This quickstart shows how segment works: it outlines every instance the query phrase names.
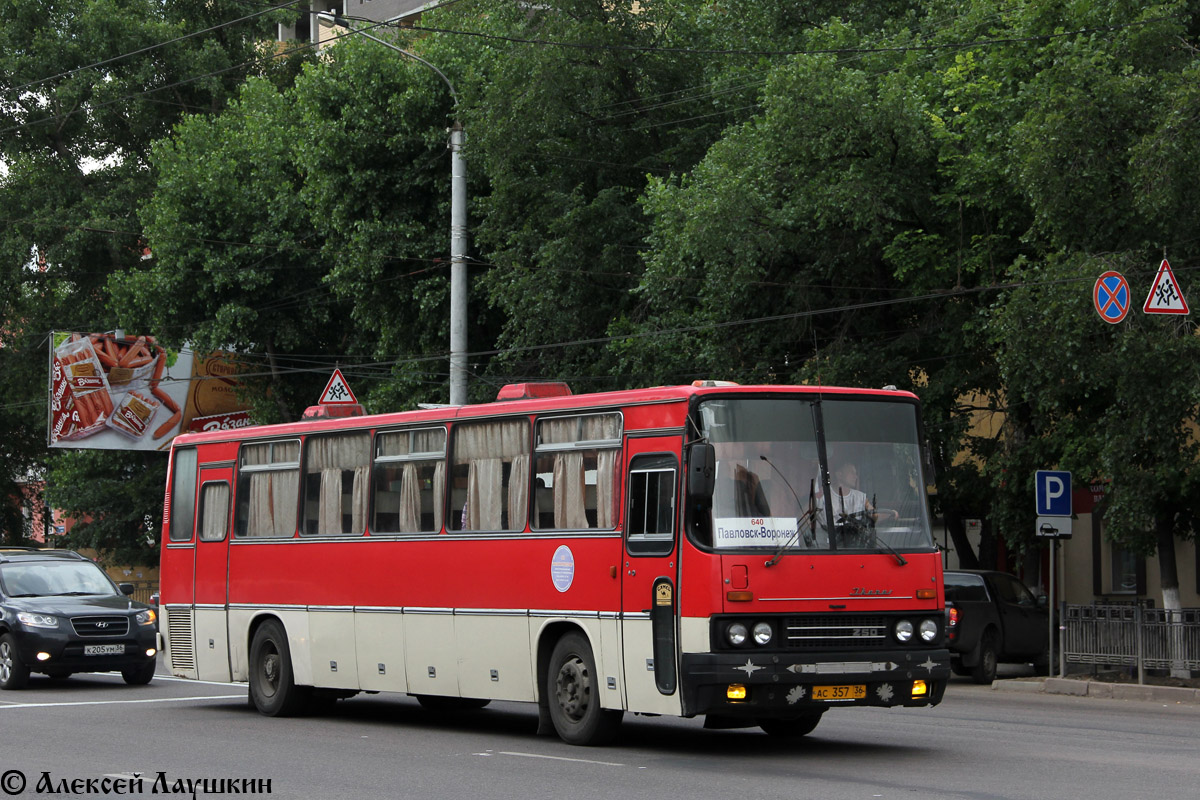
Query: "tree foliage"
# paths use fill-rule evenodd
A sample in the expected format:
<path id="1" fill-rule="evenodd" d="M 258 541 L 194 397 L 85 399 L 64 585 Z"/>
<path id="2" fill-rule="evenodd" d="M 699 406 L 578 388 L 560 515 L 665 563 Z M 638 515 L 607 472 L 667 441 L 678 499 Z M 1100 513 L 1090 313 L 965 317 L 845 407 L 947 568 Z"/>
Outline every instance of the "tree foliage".
<path id="1" fill-rule="evenodd" d="M 940 468 L 936 502 L 965 559 L 964 517 L 984 519 L 983 564 L 994 563 L 1001 542 L 1015 552 L 1033 548 L 1032 473 L 1055 465 L 1110 484 L 1105 525 L 1128 548 L 1149 553 L 1193 532 L 1196 491 L 1196 331 L 1186 320 L 1140 316 L 1111 327 L 1091 310 L 1091 285 L 1104 269 L 1122 269 L 1139 295 L 1167 250 L 1186 291 L 1195 263 L 1200 154 L 1199 17 L 1189 2 L 910 0 L 875 3 L 694 0 L 477 2 L 428 11 L 415 29 L 379 34 L 428 64 L 353 34 L 301 69 L 218 72 L 253 48 L 231 33 L 111 67 L 111 79 L 73 73 L 48 90 L 4 96 L 3 119 L 17 134 L 3 151 L 5 358 L 24 365 L 2 374 L 7 398 L 37 375 L 28 363 L 50 325 L 109 319 L 244 353 L 260 418 L 294 418 L 337 362 L 379 411 L 446 397 L 450 172 L 445 129 L 456 120 L 466 128 L 470 207 L 472 399 L 487 400 L 495 382 L 562 377 L 581 389 L 722 378 L 742 381 L 894 385 L 920 394 Z M 134 0 L 13 7 L 19 24 L 0 33 L 7 87 L 132 48 L 132 42 L 231 14 L 220 2 L 143 8 Z M 18 430 L 9 446 L 36 469 L 37 409 L 12 404 L 4 412 Z M 68 6 L 88 12 L 45 53 L 35 32 Z M 210 78 L 179 84 L 167 109 L 138 91 L 204 72 Z M 138 23 L 115 31 L 100 14 L 118 6 Z M 92 115 L 57 115 L 90 104 Z"/>

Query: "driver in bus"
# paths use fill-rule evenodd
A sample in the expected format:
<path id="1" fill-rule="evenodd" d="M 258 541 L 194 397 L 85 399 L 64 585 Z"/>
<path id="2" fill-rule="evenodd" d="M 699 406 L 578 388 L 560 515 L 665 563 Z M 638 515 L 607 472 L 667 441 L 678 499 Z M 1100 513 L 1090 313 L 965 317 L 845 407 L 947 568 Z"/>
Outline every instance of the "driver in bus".
<path id="1" fill-rule="evenodd" d="M 865 546 L 871 530 L 879 519 L 899 519 L 898 511 L 885 509 L 877 510 L 864 492 L 860 490 L 857 469 L 853 463 L 844 462 L 833 471 L 831 485 L 833 520 L 837 543 L 849 546 Z M 817 518 L 822 528 L 826 528 L 825 503 L 824 493 L 818 488 L 816 500 Z"/>

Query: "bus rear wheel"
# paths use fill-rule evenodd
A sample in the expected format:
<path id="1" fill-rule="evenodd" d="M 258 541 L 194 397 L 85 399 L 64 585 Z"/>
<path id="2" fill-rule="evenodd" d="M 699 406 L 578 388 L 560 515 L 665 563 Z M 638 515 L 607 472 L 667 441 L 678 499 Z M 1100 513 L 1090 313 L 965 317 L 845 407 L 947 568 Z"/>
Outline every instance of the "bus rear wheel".
<path id="1" fill-rule="evenodd" d="M 290 656 L 290 650 L 285 632 L 281 624 L 273 619 L 263 623 L 255 632 L 250 651 L 250 699 L 257 710 L 264 715 L 273 717 L 294 716 L 305 708 L 308 697 L 303 688 L 295 685 Z"/>
<path id="2" fill-rule="evenodd" d="M 552 722 L 558 735 L 568 744 L 590 746 L 608 743 L 615 737 L 622 717 L 622 711 L 602 708 L 600 700 L 600 681 L 591 649 L 586 638 L 581 633 L 569 633 L 558 641 L 552 652 L 547 673 L 545 690 Z"/>

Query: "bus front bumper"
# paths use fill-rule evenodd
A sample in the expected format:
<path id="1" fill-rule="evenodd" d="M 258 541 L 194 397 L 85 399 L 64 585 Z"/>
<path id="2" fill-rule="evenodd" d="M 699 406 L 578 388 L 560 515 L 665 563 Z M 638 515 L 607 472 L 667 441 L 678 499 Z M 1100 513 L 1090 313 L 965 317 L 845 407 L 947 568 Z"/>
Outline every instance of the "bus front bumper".
<path id="1" fill-rule="evenodd" d="M 836 706 L 923 707 L 940 703 L 950 676 L 950 657 L 947 649 L 843 653 L 768 653 L 748 651 L 725 653 L 685 653 L 682 657 L 681 691 L 685 716 L 708 714 L 746 718 L 786 718 Z"/>

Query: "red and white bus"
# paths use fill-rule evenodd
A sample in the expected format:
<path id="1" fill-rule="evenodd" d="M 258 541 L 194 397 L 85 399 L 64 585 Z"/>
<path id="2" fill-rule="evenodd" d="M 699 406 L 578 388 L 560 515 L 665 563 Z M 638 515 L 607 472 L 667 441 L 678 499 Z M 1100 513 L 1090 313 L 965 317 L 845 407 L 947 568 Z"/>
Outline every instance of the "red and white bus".
<path id="1" fill-rule="evenodd" d="M 601 743 L 614 735 L 623 712 L 705 717 L 707 727 L 760 727 L 772 735 L 804 736 L 830 707 L 936 705 L 949 678 L 940 556 L 931 536 L 918 400 L 910 393 L 801 386 L 744 386 L 701 381 L 698 385 L 574 395 L 562 383 L 506 386 L 494 403 L 180 435 L 172 446 L 161 567 L 161 619 L 170 673 L 184 678 L 248 682 L 251 701 L 265 715 L 286 715 L 359 692 L 407 692 L 429 708 L 469 708 L 499 699 L 537 703 L 540 729 L 577 744 Z"/>

